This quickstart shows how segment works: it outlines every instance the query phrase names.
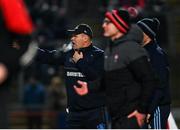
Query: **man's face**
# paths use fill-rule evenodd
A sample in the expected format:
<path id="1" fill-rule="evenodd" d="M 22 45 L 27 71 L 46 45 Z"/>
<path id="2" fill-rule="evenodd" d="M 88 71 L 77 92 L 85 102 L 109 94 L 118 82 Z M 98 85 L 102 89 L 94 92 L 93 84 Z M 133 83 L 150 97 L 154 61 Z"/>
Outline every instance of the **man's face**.
<path id="1" fill-rule="evenodd" d="M 81 33 L 82 34 L 73 35 L 71 38 L 71 40 L 73 44 L 72 48 L 73 46 L 73 49 L 79 49 L 84 47 L 85 41 L 84 43 L 85 38 L 85 34 Z"/>
<path id="2" fill-rule="evenodd" d="M 102 27 L 104 30 L 103 36 L 104 35 L 106 37 L 110 37 L 110 38 L 116 35 L 117 35 L 117 34 L 119 31 L 113 23 L 107 18 L 105 18 L 103 22 Z"/>
<path id="3" fill-rule="evenodd" d="M 143 31 L 143 44 L 142 42 L 143 46 L 147 44 L 147 42 L 151 39 L 147 36 L 149 35 L 146 35 Z"/>

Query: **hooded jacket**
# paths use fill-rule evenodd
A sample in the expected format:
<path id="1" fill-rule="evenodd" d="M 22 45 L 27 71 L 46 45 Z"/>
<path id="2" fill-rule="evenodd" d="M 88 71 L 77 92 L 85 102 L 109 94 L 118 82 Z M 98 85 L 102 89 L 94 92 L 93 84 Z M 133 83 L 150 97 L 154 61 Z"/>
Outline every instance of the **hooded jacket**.
<path id="1" fill-rule="evenodd" d="M 105 51 L 105 66 L 104 64 L 105 70 L 105 82 L 107 94 L 107 103 L 109 110 L 112 119 L 119 117 L 126 116 L 135 110 L 137 110 L 142 113 L 147 113 L 148 106 L 156 83 L 155 76 L 151 66 L 149 60 L 147 53 L 138 43 L 142 42 L 143 32 L 135 25 L 133 25 L 127 34 L 120 38 L 110 42 Z"/>

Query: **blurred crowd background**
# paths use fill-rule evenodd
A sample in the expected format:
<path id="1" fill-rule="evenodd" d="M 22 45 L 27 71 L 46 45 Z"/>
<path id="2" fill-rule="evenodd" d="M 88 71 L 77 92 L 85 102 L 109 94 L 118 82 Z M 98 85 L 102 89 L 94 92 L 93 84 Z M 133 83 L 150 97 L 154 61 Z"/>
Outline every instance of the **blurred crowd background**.
<path id="1" fill-rule="evenodd" d="M 59 48 L 64 44 L 69 43 L 69 38 L 67 34 L 67 29 L 74 28 L 77 24 L 84 23 L 88 24 L 92 27 L 94 34 L 93 43 L 103 49 L 107 41 L 102 36 L 102 30 L 101 25 L 106 11 L 115 8 L 127 8 L 131 6 L 135 7 L 139 12 L 137 17 L 132 22 L 136 22 L 142 18 L 149 17 L 157 17 L 161 23 L 160 30 L 158 34 L 158 39 L 161 47 L 165 49 L 169 56 L 169 60 L 171 65 L 171 83 L 172 105 L 172 112 L 177 124 L 180 128 L 180 62 L 179 58 L 180 52 L 180 1 L 178 0 L 24 0 L 28 8 L 37 29 L 36 39 L 40 47 L 47 48 Z M 66 97 L 63 73 L 63 66 L 57 66 L 41 65 L 34 62 L 31 65 L 21 70 L 17 77 L 15 77 L 10 86 L 8 92 L 11 95 L 7 97 L 9 101 L 8 102 L 9 122 L 8 123 L 10 128 L 65 128 L 65 117 Z"/>

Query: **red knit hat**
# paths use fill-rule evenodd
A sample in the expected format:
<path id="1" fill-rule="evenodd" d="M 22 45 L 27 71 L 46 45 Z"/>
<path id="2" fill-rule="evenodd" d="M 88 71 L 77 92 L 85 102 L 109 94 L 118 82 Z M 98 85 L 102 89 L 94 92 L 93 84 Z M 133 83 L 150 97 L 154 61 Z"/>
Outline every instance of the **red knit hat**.
<path id="1" fill-rule="evenodd" d="M 106 12 L 105 17 L 106 17 L 110 20 L 111 20 L 112 23 L 118 28 L 120 32 L 125 33 L 127 33 L 129 31 L 130 25 L 130 21 L 129 23 L 130 19 L 130 16 L 128 12 L 128 11 L 120 9 L 121 10 L 113 10 L 110 12 L 111 11 Z"/>

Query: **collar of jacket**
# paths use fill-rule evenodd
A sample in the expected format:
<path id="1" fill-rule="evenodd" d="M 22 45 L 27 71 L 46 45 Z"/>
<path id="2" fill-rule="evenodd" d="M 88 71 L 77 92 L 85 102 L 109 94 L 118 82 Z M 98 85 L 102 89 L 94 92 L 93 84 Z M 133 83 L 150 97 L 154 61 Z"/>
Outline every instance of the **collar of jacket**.
<path id="1" fill-rule="evenodd" d="M 109 45 L 110 46 L 112 47 L 122 43 L 127 40 L 126 35 L 127 34 L 124 35 L 121 37 L 112 41 L 113 40 L 110 40 Z"/>
<path id="2" fill-rule="evenodd" d="M 157 47 L 157 43 L 156 40 L 154 40 L 144 46 L 144 48 L 148 49 L 152 49 Z"/>
<path id="3" fill-rule="evenodd" d="M 143 38 L 143 33 L 141 29 L 135 24 L 132 24 L 131 27 L 127 33 L 121 37 L 109 43 L 113 45 L 109 45 L 111 46 L 115 46 L 119 44 L 125 43 L 127 41 L 133 41 L 139 43 L 141 43 Z"/>
<path id="4" fill-rule="evenodd" d="M 84 52 L 91 50 L 93 47 L 92 42 L 88 47 L 80 48 L 79 51 Z"/>

